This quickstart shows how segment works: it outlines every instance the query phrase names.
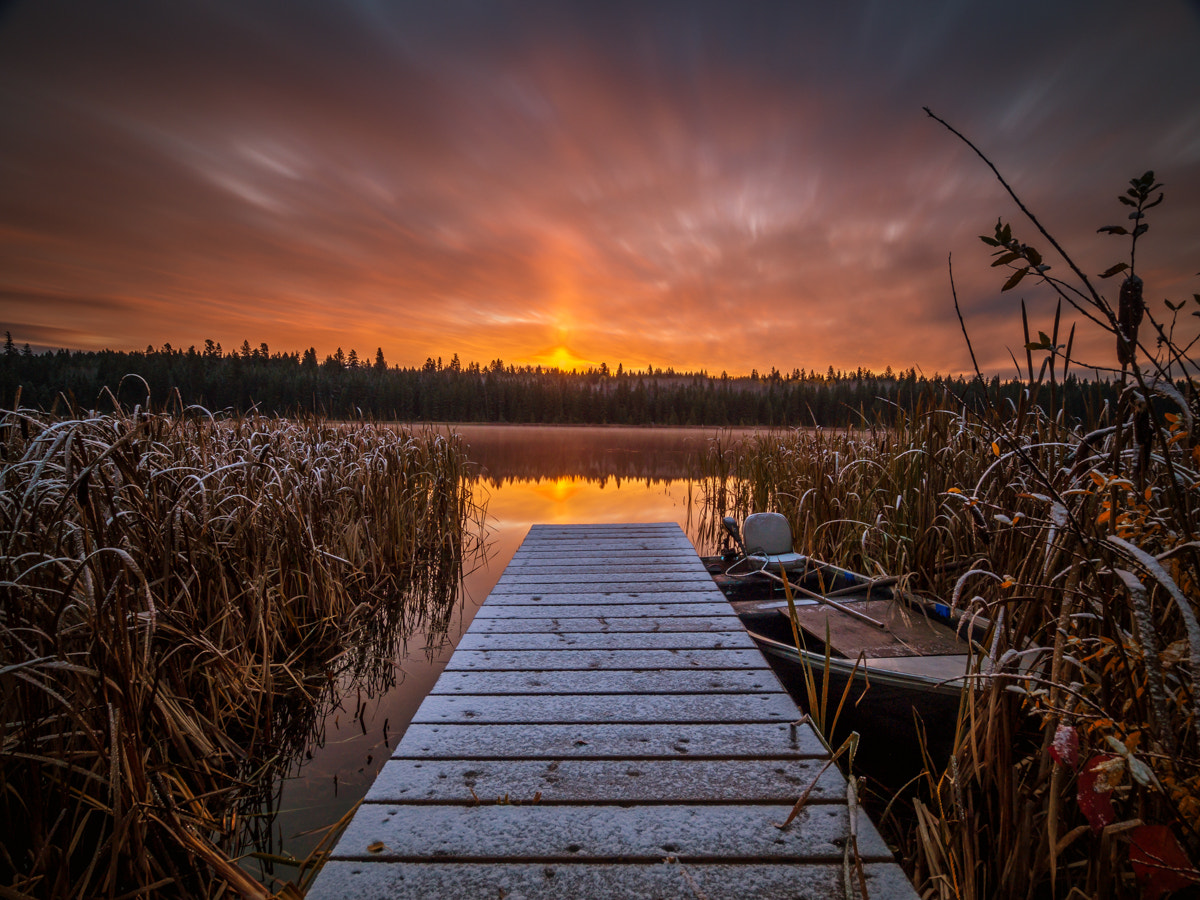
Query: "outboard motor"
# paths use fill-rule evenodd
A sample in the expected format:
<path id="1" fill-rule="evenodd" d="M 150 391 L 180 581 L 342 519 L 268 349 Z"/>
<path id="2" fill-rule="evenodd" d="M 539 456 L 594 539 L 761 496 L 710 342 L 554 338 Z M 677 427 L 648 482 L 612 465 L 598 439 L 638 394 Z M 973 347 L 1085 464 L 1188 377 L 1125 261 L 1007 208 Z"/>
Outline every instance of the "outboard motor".
<path id="1" fill-rule="evenodd" d="M 744 556 L 746 551 L 739 529 L 736 519 L 732 516 L 725 516 L 723 519 L 723 525 L 726 531 L 731 537 L 738 549 L 739 549 Z"/>

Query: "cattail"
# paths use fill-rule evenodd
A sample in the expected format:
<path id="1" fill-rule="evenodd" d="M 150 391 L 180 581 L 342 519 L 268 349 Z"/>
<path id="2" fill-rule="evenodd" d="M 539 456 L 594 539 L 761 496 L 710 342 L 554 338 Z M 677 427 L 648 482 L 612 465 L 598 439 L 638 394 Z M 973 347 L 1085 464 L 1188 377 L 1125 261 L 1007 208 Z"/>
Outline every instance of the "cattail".
<path id="1" fill-rule="evenodd" d="M 1147 473 L 1150 463 L 1154 430 L 1149 404 L 1143 403 L 1137 403 L 1137 409 L 1134 416 L 1134 435 L 1137 452 L 1135 471 L 1139 479 L 1139 486 Z"/>
<path id="2" fill-rule="evenodd" d="M 970 505 L 968 508 L 976 528 L 976 534 L 984 544 L 989 544 L 991 539 L 990 533 L 988 529 L 986 518 L 978 506 Z"/>
<path id="3" fill-rule="evenodd" d="M 1123 366 L 1134 362 L 1138 329 L 1143 316 L 1145 308 L 1143 297 L 1143 280 L 1135 275 L 1129 275 L 1122 284 L 1119 296 L 1117 351 L 1118 360 Z"/>

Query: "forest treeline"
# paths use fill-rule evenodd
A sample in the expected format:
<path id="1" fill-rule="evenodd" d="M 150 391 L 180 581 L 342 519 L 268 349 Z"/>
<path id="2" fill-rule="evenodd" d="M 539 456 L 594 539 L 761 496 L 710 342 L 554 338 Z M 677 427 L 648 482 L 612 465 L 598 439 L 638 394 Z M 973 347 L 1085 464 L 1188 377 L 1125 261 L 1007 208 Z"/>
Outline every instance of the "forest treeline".
<path id="1" fill-rule="evenodd" d="M 58 350 L 41 353 L 17 348 L 8 337 L 0 363 L 0 403 L 40 409 L 110 409 L 113 394 L 127 410 L 138 404 L 158 409 L 178 405 L 289 416 L 312 414 L 336 418 L 369 418 L 374 420 L 586 424 L 751 426 L 845 425 L 890 418 L 896 408 L 911 409 L 922 401 L 961 402 L 973 407 L 983 405 L 985 388 L 994 402 L 1013 400 L 1026 388 L 1024 382 L 921 375 L 911 368 L 904 372 L 840 371 L 776 370 L 739 377 L 646 368 L 638 371 L 604 365 L 579 372 L 506 364 L 498 358 L 485 365 L 429 358 L 421 367 L 389 366 L 381 349 L 368 361 L 340 349 L 321 361 L 312 347 L 302 353 L 272 353 L 265 343 L 228 352 L 212 341 L 183 350 L 166 345 L 135 352 Z M 1051 394 L 1043 389 L 1041 400 L 1087 422 L 1116 394 L 1109 382 L 1078 380 L 1072 375 Z"/>

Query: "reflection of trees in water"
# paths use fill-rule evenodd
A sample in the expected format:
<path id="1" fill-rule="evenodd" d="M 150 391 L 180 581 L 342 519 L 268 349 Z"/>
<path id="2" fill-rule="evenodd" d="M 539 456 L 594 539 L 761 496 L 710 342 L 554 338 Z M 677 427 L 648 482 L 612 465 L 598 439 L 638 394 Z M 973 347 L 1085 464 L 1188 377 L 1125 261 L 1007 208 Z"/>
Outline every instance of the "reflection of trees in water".
<path id="1" fill-rule="evenodd" d="M 430 555 L 428 567 L 415 573 L 404 592 L 372 612 L 353 633 L 355 640 L 347 644 L 335 667 L 303 673 L 290 691 L 282 691 L 273 698 L 271 730 L 274 739 L 267 751 L 248 764 L 242 779 L 242 788 L 232 806 L 237 809 L 236 826 L 228 829 L 221 848 L 232 858 L 242 858 L 247 869 L 266 885 L 278 880 L 305 883 L 285 849 L 286 839 L 275 827 L 286 782 L 295 777 L 325 742 L 327 729 L 333 716 L 353 705 L 352 718 L 366 731 L 365 717 L 372 702 L 397 686 L 398 660 L 405 655 L 408 639 L 419 629 L 424 630 L 431 646 L 439 644 L 447 633 L 455 609 L 464 560 L 457 552 Z M 478 556 L 484 549 L 474 545 L 469 552 Z"/>
<path id="2" fill-rule="evenodd" d="M 498 426 L 482 427 L 461 426 L 456 428 L 468 446 L 468 457 L 478 466 L 485 481 L 497 486 L 509 483 L 544 479 L 581 478 L 605 485 L 609 479 L 630 480 L 652 484 L 677 480 L 688 480 L 696 476 L 696 455 L 713 437 L 715 432 L 698 429 L 676 429 L 513 427 Z"/>
<path id="3" fill-rule="evenodd" d="M 481 473 L 484 483 L 493 488 L 498 488 L 505 485 L 527 483 L 542 480 L 582 480 L 588 483 L 594 483 L 603 488 L 612 483 L 619 489 L 623 483 L 644 483 L 647 487 L 660 484 L 664 485 L 679 480 L 685 480 L 680 477 L 667 476 L 634 472 L 623 475 L 615 474 L 600 474 L 593 472 L 570 472 L 558 471 L 551 474 L 519 473 L 503 477 L 491 476 L 486 468 Z"/>
<path id="4" fill-rule="evenodd" d="M 511 485 L 549 480 L 583 481 L 604 488 L 611 483 L 619 488 L 625 483 L 668 486 L 681 482 L 686 483 L 687 505 L 680 525 L 701 553 L 715 553 L 728 540 L 720 520 L 728 505 L 708 495 L 712 483 L 701 468 L 701 460 L 721 456 L 723 449 L 749 435 L 769 433 L 762 429 L 649 428 L 566 426 L 459 425 L 454 427 L 467 449 L 467 456 L 478 469 L 482 483 L 496 490 Z M 721 483 L 733 491 L 741 479 L 731 475 Z"/>

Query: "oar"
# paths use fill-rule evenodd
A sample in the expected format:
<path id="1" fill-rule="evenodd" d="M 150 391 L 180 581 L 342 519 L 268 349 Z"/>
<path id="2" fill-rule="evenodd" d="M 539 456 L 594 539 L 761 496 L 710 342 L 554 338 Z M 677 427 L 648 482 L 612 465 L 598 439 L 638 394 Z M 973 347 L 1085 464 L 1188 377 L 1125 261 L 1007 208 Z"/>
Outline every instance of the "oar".
<path id="1" fill-rule="evenodd" d="M 889 586 L 897 583 L 901 579 L 897 576 L 883 576 L 872 579 L 833 591 L 828 592 L 825 596 L 830 597 L 835 597 L 853 593 L 866 589 L 867 591 L 875 587 L 880 587 Z"/>
<path id="2" fill-rule="evenodd" d="M 888 630 L 888 626 L 882 622 L 859 611 L 851 608 L 816 592 L 811 591 L 786 579 L 776 575 L 764 568 L 757 571 L 786 586 L 802 595 L 828 605 L 852 617 L 886 631 Z"/>

